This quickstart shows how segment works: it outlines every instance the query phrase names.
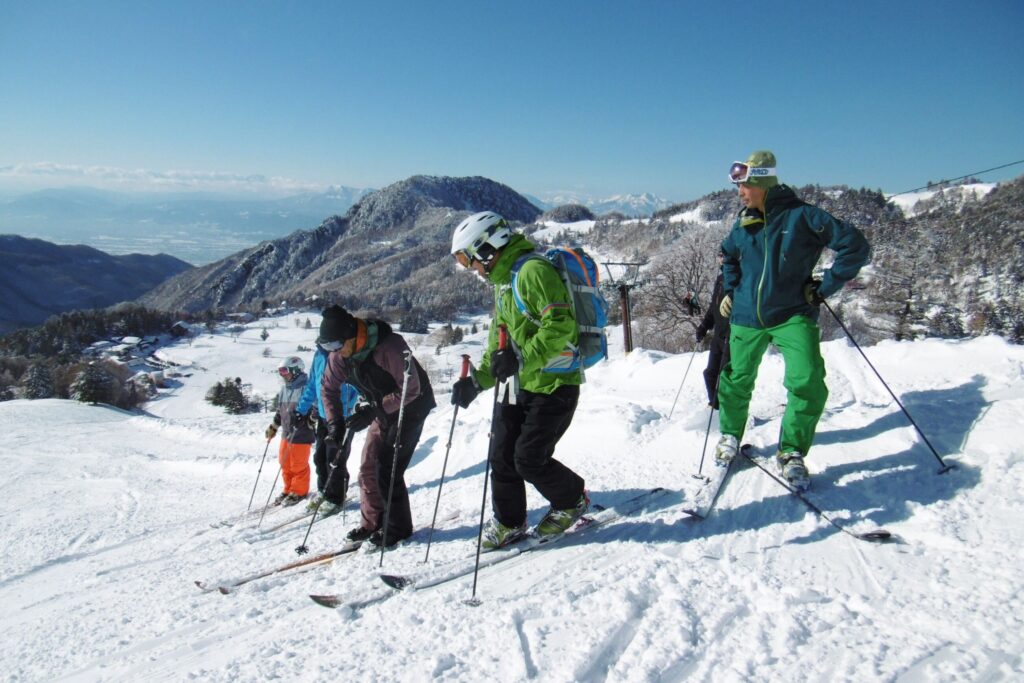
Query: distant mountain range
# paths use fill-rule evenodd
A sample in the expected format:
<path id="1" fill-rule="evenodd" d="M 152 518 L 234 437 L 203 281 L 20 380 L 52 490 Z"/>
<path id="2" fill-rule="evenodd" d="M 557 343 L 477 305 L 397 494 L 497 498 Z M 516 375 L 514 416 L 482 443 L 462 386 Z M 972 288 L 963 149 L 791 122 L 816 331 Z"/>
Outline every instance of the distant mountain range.
<path id="1" fill-rule="evenodd" d="M 125 194 L 85 188 L 49 189 L 0 200 L 0 232 L 38 238 L 65 244 L 85 243 L 111 254 L 142 253 L 167 253 L 196 265 L 206 264 L 262 241 L 316 225 L 331 215 L 341 215 L 370 190 L 336 186 L 321 193 L 309 193 L 274 199 L 222 197 L 208 194 Z"/>
<path id="2" fill-rule="evenodd" d="M 620 213 L 628 217 L 647 217 L 672 205 L 672 202 L 650 193 L 636 194 L 622 194 L 604 198 L 597 198 L 581 193 L 569 191 L 546 193 L 540 197 L 526 195 L 534 204 L 545 210 L 571 204 L 578 204 L 588 207 L 595 215 L 599 216 L 611 213 Z"/>
<path id="3" fill-rule="evenodd" d="M 189 263 L 165 254 L 112 256 L 91 247 L 79 245 L 65 246 L 14 235 L 0 235 L 0 335 L 16 329 L 40 324 L 53 315 L 77 309 L 102 308 L 124 301 L 131 301 L 170 277 L 191 269 Z"/>

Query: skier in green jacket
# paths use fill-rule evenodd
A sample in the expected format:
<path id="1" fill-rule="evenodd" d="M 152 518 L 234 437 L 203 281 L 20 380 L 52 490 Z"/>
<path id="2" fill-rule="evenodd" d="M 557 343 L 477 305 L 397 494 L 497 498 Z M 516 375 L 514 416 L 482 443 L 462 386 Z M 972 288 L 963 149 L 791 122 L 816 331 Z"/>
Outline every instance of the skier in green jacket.
<path id="1" fill-rule="evenodd" d="M 551 508 L 534 530 L 538 536 L 558 535 L 573 525 L 590 506 L 582 478 L 553 457 L 555 446 L 570 424 L 578 402 L 581 372 L 573 366 L 574 351 L 579 329 L 573 315 L 570 295 L 555 267 L 544 258 L 522 259 L 535 248 L 523 235 L 514 233 L 501 215 L 487 211 L 468 216 L 453 232 L 452 253 L 460 265 L 495 285 L 495 310 L 487 345 L 479 367 L 453 385 L 452 403 L 466 408 L 479 392 L 503 382 L 494 416 L 489 457 L 492 472 L 491 487 L 494 516 L 484 533 L 483 547 L 493 550 L 523 538 L 527 531 L 526 481 L 532 485 L 549 501 Z M 517 278 L 517 291 L 531 316 L 520 313 L 511 290 L 513 268 L 521 260 Z M 503 324 L 508 330 L 508 348 L 499 349 L 499 328 Z"/>
<path id="2" fill-rule="evenodd" d="M 761 358 L 770 342 L 778 348 L 785 362 L 784 384 L 788 393 L 776 458 L 782 474 L 795 489 L 805 490 L 811 482 L 803 459 L 808 453 L 828 395 L 817 320 L 820 304 L 855 277 L 871 253 L 862 231 L 797 198 L 792 189 L 778 182 L 775 156 L 769 151 L 756 151 L 744 162 L 735 162 L 730 169 L 730 181 L 737 185 L 740 198 L 745 206 L 722 245 L 724 289 L 721 311 L 732 322 L 729 343 L 731 358 L 720 377 L 719 392 L 721 438 L 716 448 L 716 462 L 726 467 L 735 454 L 747 420 L 749 406 Z M 825 270 L 820 281 L 811 276 L 825 246 L 836 252 L 832 266 Z"/>

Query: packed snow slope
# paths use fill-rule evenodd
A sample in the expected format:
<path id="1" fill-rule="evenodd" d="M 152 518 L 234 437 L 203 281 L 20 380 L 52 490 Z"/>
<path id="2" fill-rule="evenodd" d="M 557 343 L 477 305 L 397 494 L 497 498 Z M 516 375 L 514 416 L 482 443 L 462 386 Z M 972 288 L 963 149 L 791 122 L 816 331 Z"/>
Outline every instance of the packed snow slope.
<path id="1" fill-rule="evenodd" d="M 201 400 L 214 380 L 238 376 L 269 396 L 276 390 L 275 361 L 315 335 L 286 316 L 260 341 L 261 320 L 240 335 L 208 334 L 161 349 L 161 357 L 178 363 L 183 376 L 140 414 L 58 400 L 0 402 L 0 427 L 5 435 L 0 534 L 0 668 L 6 681 L 747 681 L 1006 681 L 1024 679 L 1022 577 L 1024 497 L 1024 349 L 996 338 L 880 344 L 865 351 L 952 470 L 946 474 L 854 347 L 842 341 L 824 344 L 831 394 L 809 462 L 814 484 L 807 496 L 840 525 L 859 533 L 885 527 L 898 541 L 872 544 L 839 532 L 754 466 L 737 466 L 712 516 L 698 522 L 681 511 L 695 483 L 709 415 L 700 374 L 707 357 L 620 350 L 589 372 L 576 417 L 556 454 L 585 477 L 593 502 L 611 506 L 655 485 L 672 491 L 634 515 L 484 570 L 479 573 L 479 606 L 469 606 L 472 575 L 434 588 L 393 594 L 379 579 L 379 555 L 361 550 L 313 570 L 252 581 L 228 595 L 200 590 L 194 581 L 222 583 L 293 561 L 307 524 L 265 532 L 292 512 L 272 512 L 260 531 L 252 518 L 231 526 L 210 526 L 245 511 L 266 443 L 262 434 L 270 415 L 227 416 Z M 426 532 L 384 556 L 384 572 L 420 576 L 465 565 L 475 553 L 492 396 L 487 392 L 458 414 L 429 561 L 424 563 Z M 439 406 L 429 420 L 407 475 L 415 520 L 425 529 L 433 513 L 453 415 L 445 383 L 438 382 Z M 762 367 L 747 437 L 764 459 L 773 452 L 784 398 L 781 357 L 769 354 Z M 336 548 L 359 517 L 353 500 L 346 513 L 313 525 L 308 544 L 312 555 Z M 479 358 L 483 332 L 437 354 L 425 337 L 409 336 L 417 354 L 438 370 L 457 367 L 460 352 Z M 369 606 L 329 610 L 310 601 L 308 594 L 341 594 L 349 604 L 379 599 Z M 267 500 L 274 472 L 274 441 L 256 491 L 256 506 Z M 545 512 L 545 502 L 530 488 L 531 524 Z M 348 466 L 355 473 L 362 437 Z M 678 404 L 668 417 L 684 374 Z"/>

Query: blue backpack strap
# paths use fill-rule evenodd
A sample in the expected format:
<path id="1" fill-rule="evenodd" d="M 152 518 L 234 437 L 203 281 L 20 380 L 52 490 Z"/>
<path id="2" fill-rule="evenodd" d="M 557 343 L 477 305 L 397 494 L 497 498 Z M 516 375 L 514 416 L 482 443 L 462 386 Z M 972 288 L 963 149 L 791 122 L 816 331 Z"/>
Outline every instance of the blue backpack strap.
<path id="1" fill-rule="evenodd" d="M 527 261 L 537 259 L 547 261 L 544 257 L 536 253 L 529 253 L 519 257 L 513 265 L 511 272 L 512 273 L 511 288 L 514 301 L 519 312 L 539 327 L 542 323 L 529 312 L 519 292 L 518 283 L 518 277 L 520 269 Z"/>

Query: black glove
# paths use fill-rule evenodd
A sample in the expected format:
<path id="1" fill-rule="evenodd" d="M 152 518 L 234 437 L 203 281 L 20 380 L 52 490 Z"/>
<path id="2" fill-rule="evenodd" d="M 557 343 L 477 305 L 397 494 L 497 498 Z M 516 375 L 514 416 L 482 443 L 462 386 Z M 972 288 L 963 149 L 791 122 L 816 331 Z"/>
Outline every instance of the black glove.
<path id="1" fill-rule="evenodd" d="M 333 420 L 327 426 L 327 434 L 326 439 L 334 443 L 335 447 L 340 447 L 344 439 L 345 429 L 345 425 L 343 421 L 339 420 Z"/>
<path id="2" fill-rule="evenodd" d="M 506 348 L 497 351 L 492 354 L 490 360 L 490 371 L 493 377 L 499 382 L 505 381 L 516 374 L 521 368 L 519 359 L 514 350 L 510 348 Z"/>
<path id="3" fill-rule="evenodd" d="M 354 432 L 359 432 L 369 427 L 376 417 L 376 411 L 369 405 L 364 404 L 358 407 L 350 416 L 345 419 L 345 423 L 346 427 Z"/>
<path id="4" fill-rule="evenodd" d="M 707 332 L 704 328 L 698 327 L 695 334 L 696 340 L 698 344 L 702 342 L 706 336 Z"/>
<path id="5" fill-rule="evenodd" d="M 309 427 L 311 423 L 310 416 L 293 410 L 292 417 L 291 415 L 293 428 L 298 428 L 304 426 Z"/>
<path id="6" fill-rule="evenodd" d="M 821 281 L 813 278 L 811 281 L 805 284 L 803 292 L 804 293 L 804 297 L 808 304 L 815 306 L 821 305 L 826 300 L 818 291 L 821 285 Z"/>
<path id="7" fill-rule="evenodd" d="M 451 403 L 462 408 L 467 408 L 477 396 L 480 392 L 480 387 L 472 376 L 467 376 L 456 381 L 453 385 L 452 390 Z"/>

